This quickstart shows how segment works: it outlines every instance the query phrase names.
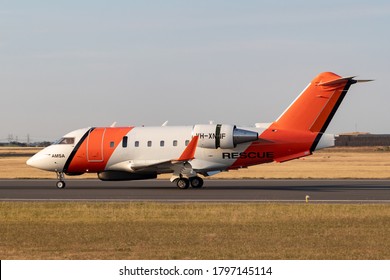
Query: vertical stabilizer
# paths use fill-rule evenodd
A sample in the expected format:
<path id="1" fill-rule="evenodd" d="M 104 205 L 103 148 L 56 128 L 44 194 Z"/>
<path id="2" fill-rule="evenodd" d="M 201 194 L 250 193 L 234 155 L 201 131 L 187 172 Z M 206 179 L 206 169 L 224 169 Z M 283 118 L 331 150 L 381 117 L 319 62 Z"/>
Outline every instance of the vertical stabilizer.
<path id="1" fill-rule="evenodd" d="M 292 130 L 318 132 L 322 133 L 325 131 L 341 103 L 351 85 L 358 82 L 351 77 L 343 78 L 331 72 L 323 72 L 313 79 L 311 82 L 277 120 L 275 123 L 276 127 Z"/>

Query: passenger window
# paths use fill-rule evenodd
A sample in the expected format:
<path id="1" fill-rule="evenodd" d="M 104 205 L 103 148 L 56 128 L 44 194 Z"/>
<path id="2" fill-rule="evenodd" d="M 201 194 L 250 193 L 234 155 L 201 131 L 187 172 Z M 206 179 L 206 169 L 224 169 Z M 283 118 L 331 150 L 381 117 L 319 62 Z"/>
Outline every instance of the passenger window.
<path id="1" fill-rule="evenodd" d="M 128 137 L 126 136 L 124 136 L 122 142 L 122 147 L 125 148 L 127 147 L 128 143 Z"/>
<path id="2" fill-rule="evenodd" d="M 177 146 L 178 141 L 177 140 L 173 140 L 173 146 Z"/>
<path id="3" fill-rule="evenodd" d="M 152 145 L 152 141 L 148 141 L 147 144 L 148 147 L 151 147 Z"/>
<path id="4" fill-rule="evenodd" d="M 160 142 L 160 147 L 164 147 L 165 143 L 162 139 Z"/>
<path id="5" fill-rule="evenodd" d="M 186 140 L 185 142 L 185 146 L 189 146 L 188 145 L 190 141 L 191 140 Z"/>
<path id="6" fill-rule="evenodd" d="M 110 148 L 114 148 L 115 145 L 113 141 L 111 141 L 110 144 Z"/>
<path id="7" fill-rule="evenodd" d="M 139 141 L 135 141 L 134 145 L 135 147 L 139 147 Z"/>

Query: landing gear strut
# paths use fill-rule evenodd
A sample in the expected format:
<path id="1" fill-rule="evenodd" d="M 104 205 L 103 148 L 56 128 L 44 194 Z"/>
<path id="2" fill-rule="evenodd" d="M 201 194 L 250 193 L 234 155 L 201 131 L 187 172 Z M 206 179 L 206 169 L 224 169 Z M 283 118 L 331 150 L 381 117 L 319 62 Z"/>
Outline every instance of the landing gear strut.
<path id="1" fill-rule="evenodd" d="M 56 182 L 56 184 L 57 188 L 61 189 L 65 188 L 66 185 L 64 179 L 64 173 L 62 172 L 57 172 L 57 179 L 60 180 Z"/>

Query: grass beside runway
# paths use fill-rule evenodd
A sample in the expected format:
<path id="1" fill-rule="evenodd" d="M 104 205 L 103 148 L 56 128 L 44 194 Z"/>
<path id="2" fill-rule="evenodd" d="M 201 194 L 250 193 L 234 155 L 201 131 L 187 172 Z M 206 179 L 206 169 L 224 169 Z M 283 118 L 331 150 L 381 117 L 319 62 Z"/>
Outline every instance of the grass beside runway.
<path id="1" fill-rule="evenodd" d="M 299 204 L 197 203 L 129 203 L 90 202 L 0 202 L 0 259 L 240 259 L 390 259 L 390 205 Z"/>

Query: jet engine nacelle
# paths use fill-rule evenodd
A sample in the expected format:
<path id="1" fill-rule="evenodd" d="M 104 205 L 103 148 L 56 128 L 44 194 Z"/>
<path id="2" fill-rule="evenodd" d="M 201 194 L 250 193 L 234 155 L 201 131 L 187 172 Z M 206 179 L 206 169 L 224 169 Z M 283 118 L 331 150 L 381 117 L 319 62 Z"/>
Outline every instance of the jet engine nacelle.
<path id="1" fill-rule="evenodd" d="M 238 129 L 235 125 L 223 124 L 200 124 L 194 126 L 193 131 L 193 136 L 198 136 L 198 147 L 214 149 L 220 148 L 225 149 L 230 149 L 234 148 L 239 144 L 258 140 L 258 133 L 256 132 L 242 129 Z"/>

